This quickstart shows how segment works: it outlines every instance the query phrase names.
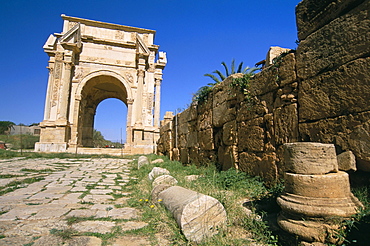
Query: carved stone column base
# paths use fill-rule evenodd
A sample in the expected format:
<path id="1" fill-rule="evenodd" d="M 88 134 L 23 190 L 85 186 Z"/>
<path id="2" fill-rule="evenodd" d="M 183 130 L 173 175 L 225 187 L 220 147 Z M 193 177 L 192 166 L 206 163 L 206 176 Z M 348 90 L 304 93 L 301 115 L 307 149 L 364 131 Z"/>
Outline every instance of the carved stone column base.
<path id="1" fill-rule="evenodd" d="M 339 217 L 348 218 L 357 212 L 358 207 L 363 205 L 352 194 L 347 197 L 335 198 L 323 198 L 305 197 L 297 195 L 291 194 L 284 194 L 277 198 L 277 202 L 282 209 L 286 214 L 290 214 L 303 217 L 305 218 L 309 217 L 316 218 L 330 218 Z"/>
<path id="2" fill-rule="evenodd" d="M 336 237 L 337 233 L 336 230 L 338 230 L 340 225 L 338 224 L 326 224 L 322 221 L 302 220 L 291 218 L 286 217 L 282 212 L 278 217 L 277 221 L 280 227 L 284 230 L 292 234 L 298 235 L 300 239 L 309 242 L 326 242 L 335 244 L 337 243 L 341 243 L 341 238 Z"/>

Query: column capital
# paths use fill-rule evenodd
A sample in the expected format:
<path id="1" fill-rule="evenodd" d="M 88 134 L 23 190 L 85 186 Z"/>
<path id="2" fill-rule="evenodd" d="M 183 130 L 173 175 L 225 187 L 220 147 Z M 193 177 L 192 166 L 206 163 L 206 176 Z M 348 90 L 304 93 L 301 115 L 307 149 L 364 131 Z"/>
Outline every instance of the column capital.
<path id="1" fill-rule="evenodd" d="M 155 85 L 156 87 L 161 85 L 162 81 L 162 78 L 155 78 Z"/>
<path id="2" fill-rule="evenodd" d="M 135 99 L 129 98 L 127 100 L 127 104 L 133 104 L 134 100 Z"/>
<path id="3" fill-rule="evenodd" d="M 144 77 L 145 71 L 141 69 L 140 69 L 138 70 L 137 71 L 137 75 L 140 77 Z"/>

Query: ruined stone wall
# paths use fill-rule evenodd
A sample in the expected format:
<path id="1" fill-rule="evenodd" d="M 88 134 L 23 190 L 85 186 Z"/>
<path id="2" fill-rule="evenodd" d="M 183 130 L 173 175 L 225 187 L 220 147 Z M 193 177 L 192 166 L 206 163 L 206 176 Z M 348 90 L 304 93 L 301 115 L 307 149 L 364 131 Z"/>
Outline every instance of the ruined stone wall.
<path id="1" fill-rule="evenodd" d="M 297 50 L 297 74 L 300 79 L 299 100 L 299 132 L 301 141 L 311 141 L 336 144 L 337 153 L 350 150 L 356 155 L 357 168 L 370 172 L 370 28 L 370 0 L 352 0 L 322 1 L 320 6 L 316 6 L 317 1 L 310 0 L 301 2 L 296 9 L 298 32 L 298 36 L 301 41 Z"/>
<path id="2" fill-rule="evenodd" d="M 213 161 L 223 169 L 234 167 L 251 174 L 261 176 L 272 183 L 282 172 L 282 144 L 299 141 L 310 141 L 336 144 L 337 155 L 349 149 L 355 154 L 358 168 L 370 171 L 370 40 L 369 1 L 360 0 L 342 1 L 326 1 L 304 0 L 296 8 L 298 35 L 300 42 L 296 52 L 286 53 L 275 60 L 275 63 L 254 76 L 250 83 L 249 91 L 247 95 L 232 85 L 233 78 L 241 75 L 234 75 L 215 87 L 207 101 L 190 107 L 162 125 L 161 136 L 158 142 L 158 151 L 184 163 L 200 164 Z"/>

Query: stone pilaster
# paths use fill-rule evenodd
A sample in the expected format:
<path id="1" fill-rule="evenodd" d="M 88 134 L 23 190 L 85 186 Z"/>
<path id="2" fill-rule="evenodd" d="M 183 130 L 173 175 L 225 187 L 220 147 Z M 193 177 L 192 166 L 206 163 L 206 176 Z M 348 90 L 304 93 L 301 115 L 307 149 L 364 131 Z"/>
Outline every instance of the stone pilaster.
<path id="1" fill-rule="evenodd" d="M 161 82 L 162 79 L 160 78 L 156 78 L 155 81 L 155 97 L 154 114 L 154 126 L 155 128 L 159 128 L 160 124 L 160 106 Z"/>
<path id="2" fill-rule="evenodd" d="M 144 78 L 145 72 L 143 69 L 139 69 L 138 72 L 138 82 L 136 100 L 136 111 L 135 109 L 136 116 L 136 120 L 135 125 L 140 126 L 144 125 L 143 124 L 143 96 Z"/>
<path id="3" fill-rule="evenodd" d="M 132 137 L 133 133 L 132 120 L 133 106 L 134 100 L 132 99 L 127 99 L 127 116 L 126 133 L 126 146 L 131 146 L 132 144 Z"/>
<path id="4" fill-rule="evenodd" d="M 67 123 L 67 118 L 68 108 L 69 96 L 71 81 L 71 75 L 72 63 L 68 62 L 67 61 L 64 65 L 64 69 L 62 77 L 61 86 L 61 97 L 59 109 L 59 115 L 58 120 L 66 121 L 64 122 Z"/>

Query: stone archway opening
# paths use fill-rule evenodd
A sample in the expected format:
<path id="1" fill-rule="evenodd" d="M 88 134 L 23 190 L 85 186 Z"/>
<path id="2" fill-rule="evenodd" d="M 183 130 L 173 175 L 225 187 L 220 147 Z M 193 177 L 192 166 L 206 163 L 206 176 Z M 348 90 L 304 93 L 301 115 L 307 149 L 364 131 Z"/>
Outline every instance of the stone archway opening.
<path id="1" fill-rule="evenodd" d="M 97 131 L 101 132 L 105 139 L 115 143 L 125 144 L 126 140 L 127 113 L 127 106 L 122 101 L 115 98 L 109 98 L 102 101 L 97 107 L 95 115 L 94 123 L 94 127 Z M 95 141 L 94 148 L 98 146 Z"/>
<path id="2" fill-rule="evenodd" d="M 86 83 L 82 90 L 81 95 L 81 99 L 79 111 L 79 117 L 77 130 L 78 134 L 77 142 L 80 147 L 94 147 L 93 136 L 94 125 L 96 112 L 98 105 L 103 101 L 107 99 L 114 98 L 119 100 L 123 102 L 127 106 L 127 91 L 124 85 L 116 78 L 111 76 L 105 75 L 101 75 L 92 78 Z M 115 112 L 111 112 L 112 116 Z"/>

